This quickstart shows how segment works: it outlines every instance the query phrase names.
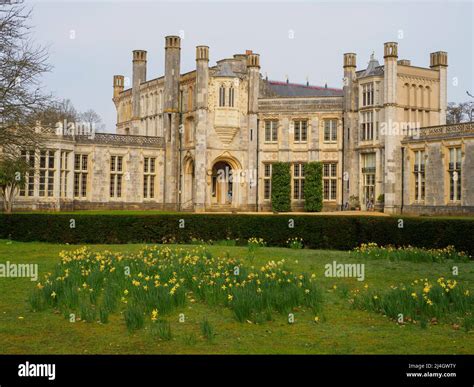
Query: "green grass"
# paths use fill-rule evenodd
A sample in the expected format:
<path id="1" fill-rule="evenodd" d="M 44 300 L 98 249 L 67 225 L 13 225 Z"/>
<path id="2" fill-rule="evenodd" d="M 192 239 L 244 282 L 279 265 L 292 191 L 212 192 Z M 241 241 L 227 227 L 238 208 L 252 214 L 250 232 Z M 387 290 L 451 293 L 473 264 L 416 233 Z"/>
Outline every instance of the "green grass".
<path id="1" fill-rule="evenodd" d="M 123 314 L 85 309 L 80 313 L 93 322 L 69 322 L 69 317 L 50 308 L 33 313 L 29 299 L 36 284 L 25 278 L 0 278 L 0 353 L 12 354 L 47 353 L 59 354 L 152 353 L 319 353 L 327 354 L 382 353 L 413 354 L 441 353 L 445 354 L 474 353 L 474 332 L 442 321 L 435 325 L 429 323 L 400 325 L 380 313 L 354 308 L 347 300 L 351 290 L 362 289 L 366 282 L 371 291 L 388 291 L 391 285 L 409 284 L 416 279 L 427 278 L 433 283 L 440 277 L 451 278 L 452 262 L 429 263 L 367 259 L 362 261 L 346 252 L 263 247 L 255 250 L 253 263 L 248 262 L 248 247 L 230 246 L 207 246 L 212 255 L 228 255 L 259 267 L 268 261 L 285 259 L 287 266 L 296 273 L 304 272 L 316 274 L 317 282 L 325 292 L 321 311 L 314 312 L 309 308 L 299 308 L 293 311 L 295 322 L 289 325 L 287 317 L 279 313 L 263 314 L 257 323 L 239 322 L 231 309 L 219 305 L 211 306 L 198 300 L 174 309 L 151 331 L 149 324 L 139 329 L 127 329 L 126 318 Z M 0 240 L 0 262 L 38 263 L 41 280 L 43 275 L 54 270 L 59 261 L 58 253 L 62 250 L 76 250 L 77 246 L 37 243 L 23 243 Z M 340 263 L 365 263 L 365 283 L 352 278 L 324 278 L 324 265 L 334 260 Z M 455 279 L 474 294 L 474 262 L 458 262 L 459 274 Z M 123 253 L 140 251 L 145 245 L 90 245 L 92 251 L 108 250 Z M 141 326 L 140 318 L 132 314 L 128 317 L 131 328 Z M 212 334 L 212 340 L 205 339 L 203 329 L 203 321 L 207 321 L 205 331 Z M 180 313 L 185 315 L 185 322 L 180 322 Z"/>

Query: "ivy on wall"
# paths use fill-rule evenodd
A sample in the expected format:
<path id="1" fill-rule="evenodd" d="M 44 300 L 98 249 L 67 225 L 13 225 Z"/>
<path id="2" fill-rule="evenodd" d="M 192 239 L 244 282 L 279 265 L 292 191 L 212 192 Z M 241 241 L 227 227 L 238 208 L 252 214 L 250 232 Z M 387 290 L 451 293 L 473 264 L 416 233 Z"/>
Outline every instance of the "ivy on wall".
<path id="1" fill-rule="evenodd" d="M 272 210 L 276 212 L 286 212 L 291 211 L 291 182 L 290 163 L 279 162 L 272 165 L 272 189 L 271 198 Z"/>
<path id="2" fill-rule="evenodd" d="M 310 162 L 305 165 L 305 181 L 304 190 L 305 206 L 305 210 L 311 212 L 319 212 L 322 210 L 323 202 L 323 185 L 322 180 L 323 176 L 323 164 L 320 162 Z"/>

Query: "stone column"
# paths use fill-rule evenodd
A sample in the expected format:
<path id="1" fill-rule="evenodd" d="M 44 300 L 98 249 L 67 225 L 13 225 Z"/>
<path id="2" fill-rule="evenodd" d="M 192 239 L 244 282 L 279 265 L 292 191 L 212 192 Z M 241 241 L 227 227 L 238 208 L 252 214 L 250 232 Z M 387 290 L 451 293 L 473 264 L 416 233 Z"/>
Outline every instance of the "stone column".
<path id="1" fill-rule="evenodd" d="M 394 131 L 395 127 L 393 125 L 397 120 L 397 99 L 397 70 L 398 44 L 395 42 L 389 42 L 384 44 L 384 94 L 385 132 L 383 136 L 385 148 L 385 170 L 384 193 L 385 200 L 384 211 L 390 213 L 398 213 L 401 203 L 401 183 L 400 179 L 401 175 L 400 171 L 401 167 L 401 154 L 400 135 Z"/>
<path id="2" fill-rule="evenodd" d="M 248 87 L 248 150 L 248 164 L 247 166 L 248 170 L 246 174 L 250 178 L 247 182 L 247 202 L 249 209 L 257 210 L 257 183 L 258 175 L 257 156 L 258 120 L 258 101 L 260 74 L 259 54 L 249 53 L 247 57 Z"/>
<path id="3" fill-rule="evenodd" d="M 207 162 L 207 136 L 208 118 L 209 70 L 208 66 L 209 56 L 209 47 L 205 46 L 196 46 L 196 85 L 195 89 L 196 111 L 195 153 L 195 180 L 194 184 L 195 196 L 195 200 L 194 207 L 196 212 L 200 212 L 205 210 L 207 186 L 206 178 Z"/>
<path id="4" fill-rule="evenodd" d="M 165 39 L 166 44 L 165 49 L 165 74 L 163 128 L 164 128 L 165 146 L 165 200 L 164 207 L 170 209 L 177 209 L 178 203 L 178 184 L 180 172 L 178 168 L 179 148 L 179 126 L 180 122 L 179 103 L 180 58 L 180 37 L 176 36 L 167 36 Z"/>
<path id="5" fill-rule="evenodd" d="M 359 196 L 359 177 L 360 173 L 358 152 L 356 150 L 358 139 L 358 123 L 357 114 L 358 108 L 357 104 L 358 96 L 358 88 L 356 82 L 356 53 L 345 53 L 343 62 L 344 74 L 343 99 L 343 116 L 344 122 L 343 129 L 344 155 L 344 164 L 342 172 L 342 204 L 349 202 L 350 196 Z"/>
<path id="6" fill-rule="evenodd" d="M 133 50 L 133 64 L 132 87 L 132 123 L 131 134 L 139 135 L 142 134 L 142 130 L 140 120 L 140 84 L 146 81 L 146 74 L 147 52 L 143 50 Z M 114 97 L 116 89 L 114 86 Z M 119 80 L 114 78 L 114 81 Z"/>
<path id="7" fill-rule="evenodd" d="M 447 70 L 448 62 L 447 53 L 442 51 L 438 51 L 430 54 L 430 68 L 439 72 L 439 120 L 438 124 L 442 125 L 446 124 L 447 94 Z"/>

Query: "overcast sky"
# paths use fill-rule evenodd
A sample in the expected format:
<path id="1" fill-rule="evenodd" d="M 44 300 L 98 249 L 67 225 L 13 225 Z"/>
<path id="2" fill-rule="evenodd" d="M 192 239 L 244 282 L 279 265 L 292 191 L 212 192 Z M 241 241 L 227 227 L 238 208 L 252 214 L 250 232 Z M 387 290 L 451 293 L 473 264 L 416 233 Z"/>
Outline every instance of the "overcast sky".
<path id="1" fill-rule="evenodd" d="M 261 54 L 261 72 L 270 79 L 284 81 L 288 75 L 290 82 L 305 83 L 307 78 L 312 85 L 342 86 L 342 58 L 344 52 L 356 52 L 358 68 L 365 68 L 372 52 L 383 63 L 383 42 L 399 41 L 399 59 L 411 59 L 412 65 L 428 67 L 430 52 L 441 50 L 448 52 L 448 101 L 467 101 L 466 89 L 474 95 L 474 11 L 473 2 L 392 2 L 382 1 L 360 2 L 355 1 L 337 2 L 306 1 L 300 2 L 266 1 L 257 3 L 248 1 L 236 2 L 223 1 L 203 2 L 121 1 L 26 1 L 33 6 L 34 37 L 38 43 L 49 46 L 51 63 L 55 69 L 44 77 L 44 86 L 58 97 L 71 99 L 76 108 L 81 111 L 91 108 L 100 114 L 109 132 L 115 131 L 115 110 L 112 100 L 112 78 L 115 73 L 131 77 L 132 65 L 132 49 L 144 49 L 148 51 L 148 80 L 162 75 L 164 68 L 164 36 L 173 34 L 182 35 L 181 69 L 183 73 L 195 68 L 195 45 L 210 45 L 210 64 L 248 49 Z"/>

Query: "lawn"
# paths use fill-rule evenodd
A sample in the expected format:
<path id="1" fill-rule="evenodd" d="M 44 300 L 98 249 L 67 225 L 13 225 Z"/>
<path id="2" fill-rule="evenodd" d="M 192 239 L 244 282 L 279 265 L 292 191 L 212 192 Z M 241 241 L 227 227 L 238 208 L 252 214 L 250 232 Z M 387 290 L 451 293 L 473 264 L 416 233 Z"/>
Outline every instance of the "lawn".
<path id="1" fill-rule="evenodd" d="M 130 333 L 126 328 L 123 316 L 118 313 L 110 315 L 108 324 L 79 322 L 70 323 L 60 312 L 49 309 L 34 313 L 27 299 L 37 284 L 26 278 L 0 278 L 0 354 L 64 354 L 221 353 L 303 353 L 326 354 L 447 354 L 474 353 L 474 333 L 445 322 L 430 324 L 424 329 L 412 323 L 400 324 L 378 313 L 355 309 L 349 302 L 346 293 L 354 288 L 363 291 L 364 284 L 374 291 L 390 289 L 390 285 L 409 284 L 416 279 L 426 278 L 435 283 L 439 277 L 453 278 L 451 274 L 452 263 L 393 262 L 383 259 L 365 261 L 365 282 L 360 282 L 353 278 L 328 278 L 324 276 L 325 265 L 334 261 L 341 263 L 362 263 L 348 252 L 264 247 L 257 250 L 253 262 L 248 262 L 248 247 L 206 246 L 213 255 L 227 255 L 243 260 L 246 265 L 260 267 L 269 261 L 285 259 L 287 265 L 296 273 L 314 273 L 324 295 L 322 310 L 317 316 L 307 308 L 299 308 L 294 311 L 295 322 L 289 325 L 287 316 L 275 313 L 273 320 L 260 323 L 238 322 L 229 308 L 204 304 L 198 301 L 174 310 L 166 317 L 171 327 L 172 339 L 167 341 L 158 338 L 146 328 Z M 38 263 L 40 276 L 53 271 L 60 260 L 58 253 L 62 250 L 75 250 L 78 246 L 41 243 L 24 243 L 0 240 L 0 263 Z M 460 268 L 456 280 L 472 292 L 474 291 L 474 262 L 454 264 Z M 127 245 L 89 245 L 90 249 L 96 251 L 107 250 L 124 253 L 140 251 L 145 245 L 131 244 Z M 206 318 L 215 331 L 215 339 L 211 342 L 202 337 L 200 323 Z M 185 314 L 185 322 L 179 322 L 180 313 Z"/>

